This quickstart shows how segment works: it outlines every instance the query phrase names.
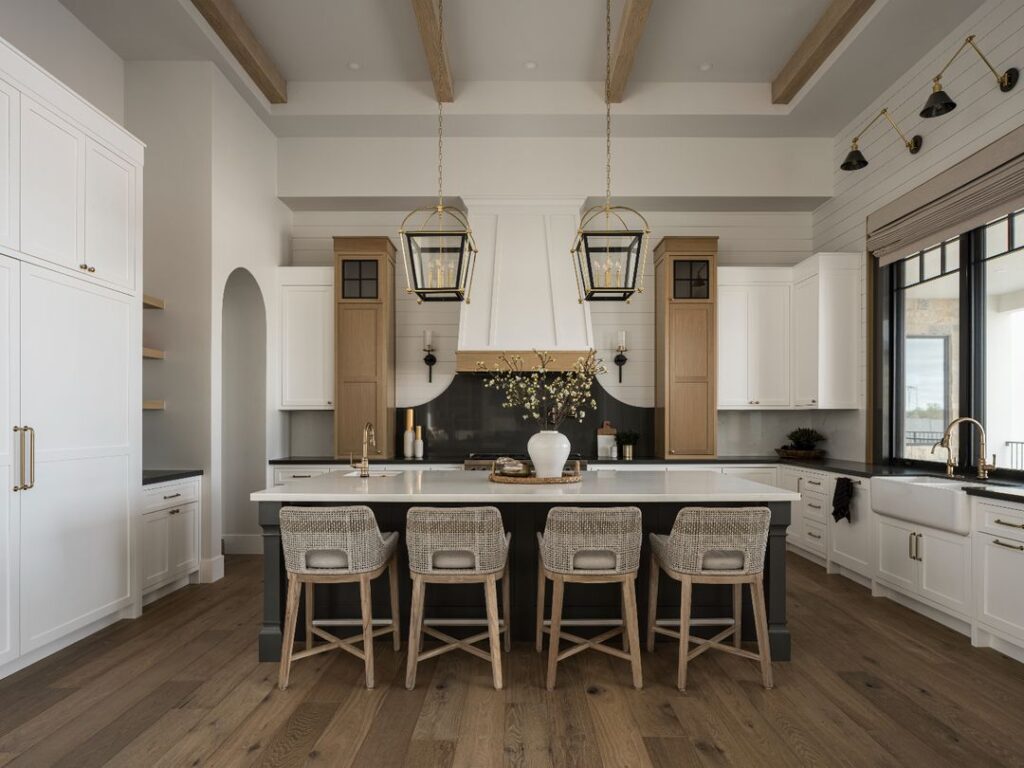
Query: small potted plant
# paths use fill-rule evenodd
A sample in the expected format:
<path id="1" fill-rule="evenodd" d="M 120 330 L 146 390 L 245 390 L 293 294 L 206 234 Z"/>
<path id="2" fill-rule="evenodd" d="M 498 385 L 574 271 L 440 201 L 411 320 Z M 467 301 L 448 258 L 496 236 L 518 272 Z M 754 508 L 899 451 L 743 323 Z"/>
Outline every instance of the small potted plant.
<path id="1" fill-rule="evenodd" d="M 619 431 L 616 436 L 620 449 L 620 455 L 623 460 L 629 461 L 633 460 L 635 448 L 639 441 L 639 434 L 631 431 Z"/>
<path id="2" fill-rule="evenodd" d="M 826 440 L 825 436 L 811 428 L 798 428 L 789 433 L 787 437 L 790 442 L 786 446 L 776 449 L 777 454 L 784 458 L 807 459 L 816 459 L 825 456 L 825 450 L 817 448 L 817 444 Z"/>

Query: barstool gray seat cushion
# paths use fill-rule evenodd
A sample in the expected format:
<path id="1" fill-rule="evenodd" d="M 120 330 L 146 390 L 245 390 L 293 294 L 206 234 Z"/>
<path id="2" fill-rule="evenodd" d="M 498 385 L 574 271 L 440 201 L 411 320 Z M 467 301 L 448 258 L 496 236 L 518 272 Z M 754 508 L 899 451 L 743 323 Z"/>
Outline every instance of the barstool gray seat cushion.
<path id="1" fill-rule="evenodd" d="M 703 553 L 702 570 L 707 571 L 742 571 L 744 567 L 744 556 L 742 551 L 736 550 L 710 550 Z M 670 536 L 662 534 L 650 534 L 650 541 L 653 549 L 663 563 L 671 565 Z"/>
<path id="2" fill-rule="evenodd" d="M 573 558 L 573 567 L 577 570 L 614 570 L 616 566 L 616 557 L 615 553 L 609 550 L 584 550 L 576 552 Z"/>
<path id="3" fill-rule="evenodd" d="M 433 553 L 432 564 L 435 569 L 473 569 L 475 566 L 475 558 L 472 552 L 461 550 L 441 550 Z"/>
<path id="4" fill-rule="evenodd" d="M 311 550 L 306 552 L 306 567 L 312 569 L 333 569 L 340 570 L 349 568 L 349 560 L 347 551 L 339 550 Z M 384 545 L 386 557 L 390 558 L 397 545 L 399 536 L 398 532 L 381 533 Z"/>

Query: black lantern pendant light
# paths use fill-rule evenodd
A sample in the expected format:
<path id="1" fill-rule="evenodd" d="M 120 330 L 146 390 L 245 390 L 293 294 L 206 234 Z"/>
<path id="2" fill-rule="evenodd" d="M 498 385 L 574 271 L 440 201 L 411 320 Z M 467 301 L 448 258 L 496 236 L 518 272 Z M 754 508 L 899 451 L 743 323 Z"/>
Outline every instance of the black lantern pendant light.
<path id="1" fill-rule="evenodd" d="M 998 73 L 974 42 L 976 36 L 972 34 L 968 36 L 944 67 L 933 79 L 933 89 L 919 115 L 923 118 L 932 118 L 944 115 L 954 110 L 958 104 L 942 89 L 941 80 L 946 70 L 968 46 L 973 48 L 995 77 L 1002 92 L 1009 92 L 1015 87 L 1019 78 L 1019 71 L 1015 68 L 1009 68 L 1003 74 Z"/>
<path id="2" fill-rule="evenodd" d="M 439 98 L 438 103 L 438 188 L 436 205 L 417 209 L 409 213 L 402 222 L 400 234 L 407 285 L 407 293 L 416 293 L 418 303 L 425 301 L 469 301 L 477 250 L 466 212 L 456 207 L 443 204 L 443 107 Z M 438 49 L 444 51 L 443 28 L 443 0 L 438 0 Z"/>
<path id="3" fill-rule="evenodd" d="M 611 205 L 611 118 L 610 95 L 611 53 L 611 15 L 610 0 L 606 0 L 606 67 L 605 92 L 606 114 L 606 192 L 604 204 L 592 207 L 583 214 L 571 252 L 575 269 L 579 301 L 630 301 L 633 294 L 642 292 L 649 237 L 649 227 L 645 218 L 632 208 Z"/>
<path id="4" fill-rule="evenodd" d="M 883 108 L 851 141 L 851 148 L 840 168 L 845 171 L 853 171 L 861 169 L 868 165 L 868 161 L 859 148 L 859 141 L 861 137 L 875 122 L 884 117 L 900 137 L 910 154 L 918 154 L 924 141 L 920 135 L 916 135 L 908 139 L 893 120 L 887 108 Z"/>

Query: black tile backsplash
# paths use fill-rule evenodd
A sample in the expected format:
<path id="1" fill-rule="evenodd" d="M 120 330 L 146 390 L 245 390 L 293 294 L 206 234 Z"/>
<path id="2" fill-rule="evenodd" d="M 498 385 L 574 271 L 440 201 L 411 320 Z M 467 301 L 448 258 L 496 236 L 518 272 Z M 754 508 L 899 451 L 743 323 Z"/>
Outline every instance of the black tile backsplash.
<path id="1" fill-rule="evenodd" d="M 521 419 L 521 411 L 501 407 L 505 396 L 501 392 L 484 386 L 485 374 L 458 373 L 445 391 L 431 401 L 413 408 L 416 424 L 423 426 L 426 456 L 463 456 L 472 453 L 525 453 L 528 439 L 539 429 L 534 422 Z M 593 393 L 598 407 L 581 423 L 565 420 L 559 430 L 569 438 L 573 451 L 588 456 L 596 456 L 596 429 L 607 419 L 618 431 L 634 431 L 641 436 L 635 452 L 637 458 L 653 457 L 654 409 L 631 406 L 616 399 L 606 392 L 599 382 L 595 382 Z M 405 408 L 399 408 L 396 415 L 398 456 L 400 455 L 405 422 Z"/>

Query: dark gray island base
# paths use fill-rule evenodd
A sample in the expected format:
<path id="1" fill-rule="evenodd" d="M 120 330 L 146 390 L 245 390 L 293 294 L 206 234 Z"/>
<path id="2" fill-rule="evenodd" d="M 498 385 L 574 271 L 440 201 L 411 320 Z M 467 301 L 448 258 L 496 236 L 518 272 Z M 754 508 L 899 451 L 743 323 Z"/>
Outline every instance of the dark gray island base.
<path id="1" fill-rule="evenodd" d="M 634 502 L 642 511 L 645 537 L 636 587 L 641 627 L 645 626 L 650 549 L 646 533 L 668 533 L 681 506 L 741 507 L 754 504 L 768 507 L 772 512 L 765 571 L 765 589 L 772 660 L 787 661 L 791 656 L 791 643 L 786 616 L 786 531 L 790 521 L 790 501 L 710 501 L 646 502 Z M 506 529 L 513 534 L 510 551 L 511 629 L 514 640 L 532 641 L 534 637 L 538 547 L 536 533 L 542 531 L 551 502 L 527 502 L 504 500 L 494 503 L 501 511 Z M 259 521 L 263 531 L 264 585 L 263 623 L 259 635 L 259 661 L 280 660 L 286 577 L 279 531 L 279 511 L 282 506 L 332 506 L 355 502 L 289 501 L 259 501 Z M 483 615 L 483 593 L 478 585 L 431 585 L 427 592 L 425 613 L 428 618 L 480 619 Z M 402 577 L 400 584 L 401 627 L 404 645 L 407 637 L 411 588 L 404 542 L 406 512 L 410 506 L 440 503 L 412 500 L 397 502 L 368 501 L 383 531 L 401 531 L 399 554 Z M 572 584 L 566 588 L 564 618 L 618 618 L 621 614 L 617 585 Z M 358 586 L 352 585 L 318 586 L 315 601 L 315 614 L 318 619 L 356 618 L 359 614 Z M 731 586 L 699 585 L 693 589 L 693 618 L 729 617 L 732 613 Z M 659 618 L 679 618 L 679 583 L 662 575 L 659 591 Z M 375 619 L 390 616 L 387 579 L 377 579 L 373 584 L 373 609 Z M 749 594 L 744 590 L 743 639 L 755 639 Z M 601 503 L 575 503 L 568 497 L 559 503 L 588 507 L 609 506 Z M 303 636 L 304 620 L 300 612 L 297 632 Z M 444 506 L 470 506 L 469 503 L 453 502 Z M 550 588 L 546 600 L 550 608 Z"/>

